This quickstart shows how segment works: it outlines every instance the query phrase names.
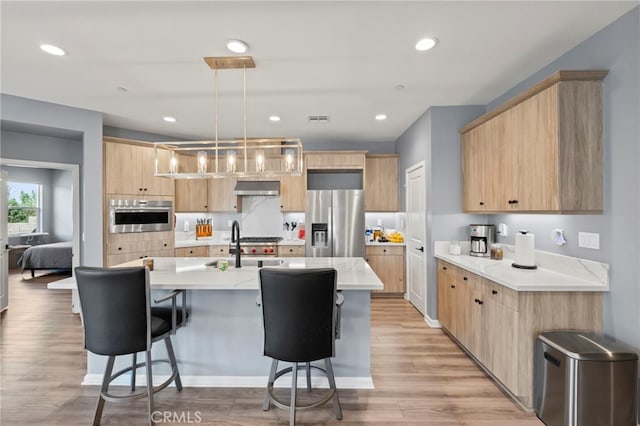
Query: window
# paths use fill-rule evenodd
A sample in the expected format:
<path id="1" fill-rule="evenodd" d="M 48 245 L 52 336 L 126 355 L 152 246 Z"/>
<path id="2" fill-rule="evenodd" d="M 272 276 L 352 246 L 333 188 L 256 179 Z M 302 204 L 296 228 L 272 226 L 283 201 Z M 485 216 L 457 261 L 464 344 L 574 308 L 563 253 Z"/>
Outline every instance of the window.
<path id="1" fill-rule="evenodd" d="M 42 228 L 41 221 L 41 213 L 42 185 L 30 183 L 10 182 L 7 182 L 8 194 L 8 235 L 16 235 L 37 232 L 41 232 Z"/>

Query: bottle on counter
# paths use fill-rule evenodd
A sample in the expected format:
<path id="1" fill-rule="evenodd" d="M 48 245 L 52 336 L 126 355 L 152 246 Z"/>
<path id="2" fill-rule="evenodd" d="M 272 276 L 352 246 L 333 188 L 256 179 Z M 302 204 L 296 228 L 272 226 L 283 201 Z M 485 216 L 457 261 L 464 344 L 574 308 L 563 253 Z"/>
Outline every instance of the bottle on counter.
<path id="1" fill-rule="evenodd" d="M 493 244 L 490 248 L 490 258 L 496 260 L 502 260 L 503 258 L 503 249 L 498 245 Z"/>

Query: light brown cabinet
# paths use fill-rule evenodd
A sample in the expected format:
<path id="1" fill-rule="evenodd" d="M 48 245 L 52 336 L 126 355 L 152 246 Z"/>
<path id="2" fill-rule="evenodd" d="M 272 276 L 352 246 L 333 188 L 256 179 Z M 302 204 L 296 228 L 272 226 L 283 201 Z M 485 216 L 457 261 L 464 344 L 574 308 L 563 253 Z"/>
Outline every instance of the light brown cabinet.
<path id="1" fill-rule="evenodd" d="M 294 246 L 290 245 L 278 245 L 278 257 L 305 257 L 305 245 L 298 245 Z"/>
<path id="2" fill-rule="evenodd" d="M 175 212 L 208 212 L 208 185 L 209 179 L 175 179 Z M 178 169 L 180 173 L 197 173 L 197 156 L 193 155 L 178 155 Z"/>
<path id="3" fill-rule="evenodd" d="M 280 189 L 281 211 L 286 212 L 304 212 L 306 209 L 306 173 L 300 176 L 280 176 Z"/>
<path id="4" fill-rule="evenodd" d="M 213 246 L 209 246 L 209 256 L 214 257 L 228 257 L 229 255 L 229 246 L 227 245 L 211 245 Z"/>
<path id="5" fill-rule="evenodd" d="M 175 257 L 209 257 L 209 246 L 195 246 L 193 247 L 183 247 L 175 249 Z"/>
<path id="6" fill-rule="evenodd" d="M 535 340 L 540 332 L 552 329 L 577 329 L 601 331 L 603 322 L 603 298 L 600 292 L 519 292 L 479 276 L 442 260 L 438 260 L 437 286 L 438 290 L 438 318 L 442 326 L 454 338 L 510 393 L 528 407 L 533 405 L 533 348 Z"/>
<path id="7" fill-rule="evenodd" d="M 208 211 L 213 212 L 242 212 L 242 198 L 232 193 L 236 185 L 236 178 L 228 177 L 224 178 L 219 178 L 209 179 L 208 184 Z"/>
<path id="8" fill-rule="evenodd" d="M 149 257 L 174 257 L 174 235 L 173 231 L 167 231 L 165 232 L 154 232 L 132 233 L 110 234 L 107 239 L 106 256 L 106 266 L 110 267 L 115 265 L 137 259 Z"/>
<path id="9" fill-rule="evenodd" d="M 398 166 L 399 156 L 394 154 L 382 155 L 367 155 L 366 160 L 364 186 L 365 192 L 365 210 L 375 212 L 394 212 L 399 210 L 398 183 Z"/>
<path id="10" fill-rule="evenodd" d="M 349 170 L 360 170 L 365 168 L 365 157 L 366 151 L 311 151 L 304 154 L 305 162 L 305 168 L 308 170 L 338 170 L 342 169 Z"/>
<path id="11" fill-rule="evenodd" d="M 532 88 L 470 123 L 460 130 L 462 147 L 463 211 L 468 212 L 493 212 L 590 213 L 601 212 L 603 208 L 602 88 L 602 81 L 607 71 L 559 71 Z"/>
<path id="12" fill-rule="evenodd" d="M 155 170 L 155 159 L 153 147 L 147 147 L 130 143 L 125 140 L 114 138 L 105 138 L 104 145 L 104 177 L 105 193 L 110 194 L 135 195 L 174 195 L 174 183 L 172 179 L 154 176 Z M 168 167 L 170 155 L 167 150 L 158 150 L 158 160 L 162 167 Z"/>
<path id="13" fill-rule="evenodd" d="M 366 254 L 366 260 L 376 274 L 384 284 L 384 290 L 374 290 L 373 293 L 380 295 L 390 295 L 399 296 L 405 294 L 405 258 L 403 246 L 369 246 L 365 248 Z"/>

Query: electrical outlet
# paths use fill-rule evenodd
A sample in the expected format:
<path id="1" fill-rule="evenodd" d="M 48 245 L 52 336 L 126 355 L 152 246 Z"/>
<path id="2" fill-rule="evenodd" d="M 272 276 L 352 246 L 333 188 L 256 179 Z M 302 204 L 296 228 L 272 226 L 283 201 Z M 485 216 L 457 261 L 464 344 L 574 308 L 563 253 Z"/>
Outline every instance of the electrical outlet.
<path id="1" fill-rule="evenodd" d="M 579 232 L 578 235 L 578 243 L 579 247 L 594 249 L 599 249 L 599 233 L 595 233 Z"/>

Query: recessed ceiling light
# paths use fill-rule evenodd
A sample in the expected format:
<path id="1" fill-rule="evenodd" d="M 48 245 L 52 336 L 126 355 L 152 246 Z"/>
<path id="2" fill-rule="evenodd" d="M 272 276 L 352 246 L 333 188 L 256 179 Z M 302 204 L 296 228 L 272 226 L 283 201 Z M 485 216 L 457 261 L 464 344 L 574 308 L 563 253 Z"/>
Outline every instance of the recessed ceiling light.
<path id="1" fill-rule="evenodd" d="M 278 122 L 282 119 L 278 116 L 273 115 L 269 117 L 269 120 L 273 122 Z"/>
<path id="2" fill-rule="evenodd" d="M 378 121 L 382 121 L 387 119 L 387 116 L 384 114 L 377 114 L 375 117 L 376 120 Z"/>
<path id="3" fill-rule="evenodd" d="M 174 123 L 177 121 L 176 118 L 170 116 L 166 116 L 163 118 L 165 122 Z"/>
<path id="4" fill-rule="evenodd" d="M 116 88 L 116 90 L 122 93 L 124 93 L 128 92 L 128 89 L 126 87 L 120 86 Z"/>
<path id="5" fill-rule="evenodd" d="M 245 53 L 248 49 L 248 45 L 244 42 L 240 40 L 234 39 L 230 39 L 232 40 L 227 40 L 227 49 L 235 53 Z"/>
<path id="6" fill-rule="evenodd" d="M 432 49 L 438 42 L 437 38 L 432 37 L 428 37 L 430 38 L 425 38 L 418 41 L 415 46 L 416 50 L 420 51 L 424 51 Z"/>
<path id="7" fill-rule="evenodd" d="M 66 55 L 66 50 L 65 52 L 62 48 L 49 44 L 41 44 L 40 47 L 43 51 L 52 55 L 58 56 L 62 56 Z"/>

